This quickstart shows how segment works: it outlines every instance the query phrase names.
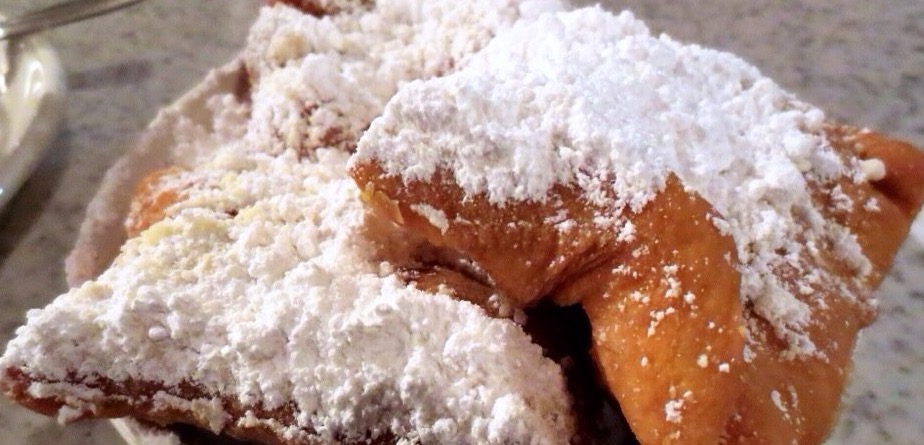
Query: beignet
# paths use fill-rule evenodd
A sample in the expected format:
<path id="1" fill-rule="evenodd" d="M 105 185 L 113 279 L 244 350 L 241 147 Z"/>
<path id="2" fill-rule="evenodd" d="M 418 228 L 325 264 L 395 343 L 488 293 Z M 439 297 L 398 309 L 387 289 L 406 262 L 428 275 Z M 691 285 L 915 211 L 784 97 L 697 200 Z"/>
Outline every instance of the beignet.
<path id="1" fill-rule="evenodd" d="M 394 221 L 477 264 L 510 306 L 527 307 L 546 297 L 562 304 L 582 303 L 591 321 L 597 362 L 641 443 L 820 443 L 828 434 L 836 414 L 857 332 L 874 318 L 875 306 L 870 295 L 882 278 L 924 199 L 924 156 L 912 146 L 865 131 L 825 123 L 823 112 L 797 100 L 737 57 L 655 36 L 629 14 L 613 16 L 599 9 L 586 9 L 520 22 L 494 40 L 461 70 L 435 79 L 414 82 L 399 91 L 361 139 L 350 168 L 368 203 Z"/>
<path id="2" fill-rule="evenodd" d="M 280 1 L 262 10 L 241 56 L 238 87 L 208 99 L 212 122 L 178 121 L 170 159 L 140 179 L 124 225 L 129 238 L 107 271 L 30 314 L 0 360 L 0 388 L 17 402 L 63 420 L 126 416 L 163 427 L 184 424 L 237 438 L 270 444 L 395 443 L 578 444 L 628 440 L 620 427 L 623 415 L 639 443 L 821 443 L 836 416 L 856 334 L 876 316 L 871 292 L 880 283 L 924 198 L 924 156 L 915 148 L 868 131 L 826 122 L 823 112 L 796 99 L 737 57 L 653 35 L 629 13 L 613 15 L 597 7 L 569 11 L 558 1 L 310 1 Z M 612 395 L 623 414 L 607 405 Z"/>

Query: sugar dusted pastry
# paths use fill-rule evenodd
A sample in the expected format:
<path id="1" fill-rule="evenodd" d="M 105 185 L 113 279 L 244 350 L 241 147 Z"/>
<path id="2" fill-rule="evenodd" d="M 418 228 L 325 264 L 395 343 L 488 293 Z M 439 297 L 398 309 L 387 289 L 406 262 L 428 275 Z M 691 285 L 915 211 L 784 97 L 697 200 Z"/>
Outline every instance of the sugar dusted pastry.
<path id="1" fill-rule="evenodd" d="M 424 291 L 408 285 L 381 253 L 382 246 L 365 237 L 364 210 L 354 183 L 346 174 L 346 150 L 403 80 L 432 76 L 457 64 L 520 15 L 556 7 L 556 2 L 495 2 L 475 3 L 392 1 L 327 17 L 312 17 L 282 5 L 263 9 L 240 61 L 241 82 L 205 101 L 213 120 L 177 119 L 169 166 L 143 179 L 125 226 L 132 236 L 105 273 L 62 296 L 45 309 L 33 311 L 0 361 L 0 388 L 26 407 L 70 421 L 88 417 L 130 417 L 158 425 L 184 423 L 231 436 L 267 443 L 390 443 L 399 439 L 431 443 L 566 443 L 575 433 L 575 421 L 562 370 L 512 320 L 491 318 L 480 308 L 450 296 L 451 289 Z"/>
<path id="2" fill-rule="evenodd" d="M 156 223 L 128 242 L 108 272 L 61 297 L 45 309 L 29 313 L 29 324 L 21 329 L 2 360 L 7 393 L 31 408 L 70 420 L 91 416 L 132 416 L 157 423 L 185 422 L 251 439 L 269 438 L 270 443 L 361 443 L 366 438 L 415 437 L 425 443 L 565 443 L 573 432 L 569 397 L 559 368 L 510 320 L 488 318 L 481 309 L 443 294 L 428 294 L 407 285 L 387 269 L 389 264 L 373 260 L 380 253 L 361 236 L 364 214 L 355 186 L 345 173 L 346 154 L 323 149 L 315 162 L 299 162 L 294 156 L 236 155 L 233 150 L 219 152 L 220 161 L 198 167 L 201 177 L 220 174 L 237 186 L 229 190 L 188 190 L 201 200 Z M 237 215 L 229 216 L 225 201 L 205 198 L 210 193 L 234 194 Z M 231 166 L 249 166 L 237 172 Z"/>
<path id="3" fill-rule="evenodd" d="M 333 8 L 340 13 L 315 17 L 287 7 L 264 8 L 251 30 L 243 56 L 254 85 L 252 109 L 246 138 L 265 151 L 279 152 L 288 148 L 298 149 L 304 156 L 319 145 L 352 149 L 361 133 L 376 116 L 401 83 L 414 79 L 439 76 L 465 64 L 469 57 L 482 47 L 500 30 L 522 17 L 531 17 L 546 11 L 562 10 L 564 6 L 559 0 L 482 0 L 469 2 L 407 0 L 382 0 L 372 5 L 363 1 L 302 2 Z"/>
<path id="4" fill-rule="evenodd" d="M 510 305 L 524 307 L 548 297 L 562 304 L 582 303 L 591 321 L 597 362 L 640 443 L 821 443 L 833 423 L 857 331 L 871 321 L 876 305 L 870 298 L 924 198 L 924 156 L 914 148 L 864 131 L 826 125 L 823 112 L 797 100 L 737 57 L 655 36 L 627 12 L 616 17 L 599 9 L 585 9 L 522 21 L 495 39 L 458 72 L 404 86 L 362 138 L 351 167 L 366 201 L 396 222 L 476 262 Z"/>
<path id="5" fill-rule="evenodd" d="M 90 210 L 91 221 L 116 219 L 129 237 L 110 266 L 78 270 L 87 281 L 30 315 L 0 359 L 0 388 L 18 403 L 65 421 L 124 416 L 166 429 L 181 424 L 263 444 L 571 444 L 627 442 L 620 415 L 606 405 L 614 395 L 641 445 L 672 443 L 820 443 L 833 422 L 857 331 L 872 320 L 876 304 L 870 298 L 924 198 L 924 157 L 912 147 L 872 133 L 827 123 L 822 112 L 794 98 L 736 57 L 654 36 L 628 13 L 615 16 L 595 7 L 570 12 L 558 1 L 289 0 L 262 9 L 239 59 L 208 77 L 191 102 L 166 111 L 154 124 L 167 148 L 139 150 L 115 168 L 104 195 L 131 180 L 132 199 Z M 98 266 L 109 258 L 92 249 L 76 258 Z"/>

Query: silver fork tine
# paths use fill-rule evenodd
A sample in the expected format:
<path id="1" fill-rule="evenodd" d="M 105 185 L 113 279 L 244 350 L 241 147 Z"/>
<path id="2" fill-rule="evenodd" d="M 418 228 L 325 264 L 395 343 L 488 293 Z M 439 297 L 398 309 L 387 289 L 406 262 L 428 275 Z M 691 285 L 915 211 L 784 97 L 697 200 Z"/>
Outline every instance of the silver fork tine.
<path id="1" fill-rule="evenodd" d="M 139 3 L 144 0 L 73 0 L 30 12 L 0 21 L 0 40 L 7 39 L 101 15 Z"/>

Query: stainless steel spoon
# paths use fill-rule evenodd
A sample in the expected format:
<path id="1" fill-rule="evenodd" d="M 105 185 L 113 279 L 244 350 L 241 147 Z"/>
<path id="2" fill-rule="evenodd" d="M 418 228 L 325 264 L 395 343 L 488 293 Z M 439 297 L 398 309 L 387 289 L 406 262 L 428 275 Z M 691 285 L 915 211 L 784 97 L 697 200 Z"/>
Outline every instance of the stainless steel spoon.
<path id="1" fill-rule="evenodd" d="M 21 15 L 0 20 L 0 40 L 4 40 L 81 20 L 98 16 L 139 3 L 144 0 L 73 0 L 29 12 Z"/>

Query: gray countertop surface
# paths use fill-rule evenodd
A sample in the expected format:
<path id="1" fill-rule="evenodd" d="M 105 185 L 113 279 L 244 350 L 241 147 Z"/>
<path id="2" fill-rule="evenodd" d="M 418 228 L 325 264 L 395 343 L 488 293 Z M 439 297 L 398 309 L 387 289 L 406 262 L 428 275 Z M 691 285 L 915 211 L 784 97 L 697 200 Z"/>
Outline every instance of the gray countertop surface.
<path id="1" fill-rule="evenodd" d="M 260 2 L 256 0 L 150 0 L 132 9 L 50 31 L 47 36 L 57 49 L 67 72 L 69 93 L 62 130 L 38 168 L 0 216 L 0 345 L 10 338 L 29 308 L 43 306 L 66 288 L 62 264 L 75 239 L 86 207 L 106 169 L 123 153 L 158 110 L 198 82 L 208 70 L 231 58 L 240 47 Z M 924 147 L 924 0 L 888 0 L 873 2 L 858 0 L 710 0 L 691 2 L 667 0 L 602 1 L 612 9 L 631 8 L 654 29 L 680 39 L 738 53 L 786 88 L 825 110 L 832 119 L 873 128 Z M 863 333 L 857 353 L 856 365 L 839 424 L 829 443 L 835 444 L 919 444 L 924 436 L 924 244 L 923 237 L 907 241 L 896 261 L 896 268 L 879 292 L 881 313 L 879 321 Z M 0 396 L 0 442 L 11 445 L 62 444 L 122 444 L 107 422 L 84 422 L 66 427 L 15 406 Z M 0 7 L 8 14 L 51 1 L 5 0 Z"/>

